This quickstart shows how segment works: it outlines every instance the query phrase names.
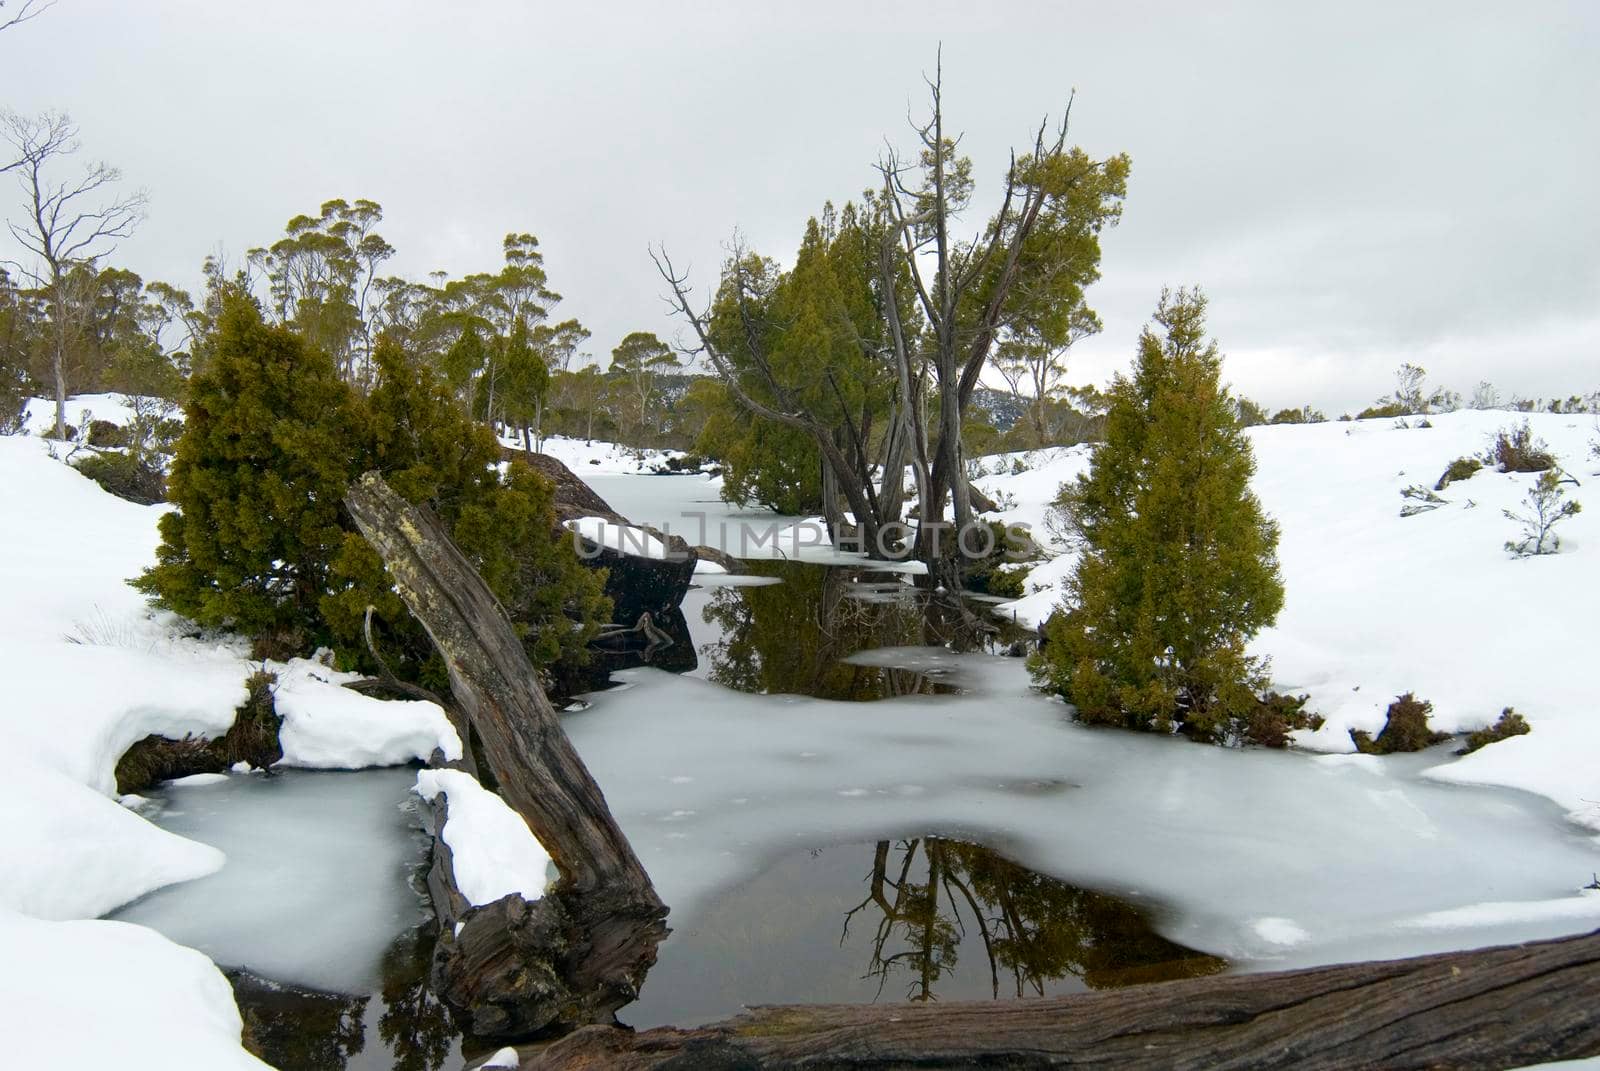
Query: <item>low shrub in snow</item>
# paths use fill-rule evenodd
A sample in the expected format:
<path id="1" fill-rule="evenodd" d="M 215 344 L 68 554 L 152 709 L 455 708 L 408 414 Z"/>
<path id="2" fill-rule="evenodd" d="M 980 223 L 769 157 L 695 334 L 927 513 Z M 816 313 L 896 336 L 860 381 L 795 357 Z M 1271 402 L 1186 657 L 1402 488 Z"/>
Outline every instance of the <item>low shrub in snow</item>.
<path id="1" fill-rule="evenodd" d="M 1469 734 L 1462 754 L 1473 752 L 1489 744 L 1512 737 L 1529 733 L 1531 729 L 1526 720 L 1511 707 L 1506 707 L 1493 725 Z"/>
<path id="2" fill-rule="evenodd" d="M 1520 557 L 1557 553 L 1560 547 L 1560 537 L 1552 531 L 1557 524 L 1581 511 L 1581 505 L 1576 501 L 1566 500 L 1558 470 L 1551 469 L 1541 473 L 1525 498 L 1525 514 L 1503 509 L 1505 517 L 1517 523 L 1522 529 L 1521 538 L 1506 541 L 1505 549 Z"/>
<path id="3" fill-rule="evenodd" d="M 151 461 L 135 458 L 132 454 L 118 451 L 87 454 L 72 463 L 74 468 L 113 495 L 143 505 L 159 503 L 165 500 L 165 477 L 161 469 Z"/>
<path id="4" fill-rule="evenodd" d="M 1294 730 L 1318 730 L 1325 723 L 1321 714 L 1307 713 L 1305 707 L 1310 695 L 1303 694 L 1295 696 L 1273 691 L 1264 695 L 1255 709 L 1235 727 L 1240 743 L 1273 748 L 1286 748 L 1289 743 L 1289 733 Z"/>
<path id="5" fill-rule="evenodd" d="M 1411 485 L 1400 492 L 1401 496 L 1407 500 L 1400 509 L 1400 516 L 1407 517 L 1436 509 L 1445 504 L 1446 500 L 1421 485 Z"/>
<path id="6" fill-rule="evenodd" d="M 1428 718 L 1432 711 L 1432 702 L 1417 699 L 1413 693 L 1406 692 L 1388 706 L 1386 723 L 1374 741 L 1366 731 L 1350 730 L 1351 739 L 1360 752 L 1366 754 L 1384 754 L 1418 751 L 1448 739 L 1448 734 L 1433 731 L 1428 724 Z"/>
<path id="7" fill-rule="evenodd" d="M 126 429 L 109 420 L 91 419 L 87 425 L 87 441 L 89 445 L 99 448 L 114 448 L 125 447 L 128 443 L 128 433 Z"/>
<path id="8" fill-rule="evenodd" d="M 1389 419 L 1401 417 L 1407 414 L 1407 408 L 1395 402 L 1389 402 L 1367 407 L 1357 413 L 1355 419 L 1359 420 L 1368 419 Z"/>
<path id="9" fill-rule="evenodd" d="M 1524 420 L 1522 424 L 1500 429 L 1486 455 L 1486 460 L 1503 473 L 1520 472 L 1543 472 L 1555 467 L 1555 459 L 1545 443 L 1534 436 L 1528 421 Z"/>
<path id="10" fill-rule="evenodd" d="M 1483 467 L 1483 462 L 1476 458 L 1463 456 L 1456 459 L 1451 462 L 1434 486 L 1433 490 L 1442 491 L 1451 483 L 1469 479 Z"/>

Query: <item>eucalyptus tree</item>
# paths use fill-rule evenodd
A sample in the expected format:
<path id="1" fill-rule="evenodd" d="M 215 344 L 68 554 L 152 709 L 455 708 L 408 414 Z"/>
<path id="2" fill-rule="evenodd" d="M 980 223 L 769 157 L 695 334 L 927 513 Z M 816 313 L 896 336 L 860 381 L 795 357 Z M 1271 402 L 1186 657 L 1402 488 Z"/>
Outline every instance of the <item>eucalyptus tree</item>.
<path id="1" fill-rule="evenodd" d="M 55 399 L 55 435 L 66 437 L 65 402 L 68 394 L 67 353 L 76 320 L 84 310 L 68 286 L 76 270 L 110 253 L 120 240 L 130 235 L 144 216 L 147 199 L 143 192 L 116 193 L 121 173 L 109 164 L 94 161 L 70 179 L 57 176 L 65 159 L 80 151 L 77 127 L 64 112 L 50 111 L 36 117 L 0 112 L 0 134 L 18 155 L 12 168 L 22 190 L 25 220 L 7 223 L 11 234 L 32 260 L 15 266 L 46 297 L 52 329 L 49 364 Z"/>
<path id="2" fill-rule="evenodd" d="M 651 332 L 631 332 L 612 351 L 610 369 L 612 374 L 626 381 L 636 416 L 636 426 L 641 436 L 652 437 L 659 431 L 659 425 L 652 415 L 651 403 L 654 399 L 658 374 L 679 369 L 679 360 L 672 348 Z"/>
<path id="3" fill-rule="evenodd" d="M 383 289 L 379 284 L 379 268 L 396 250 L 375 230 L 382 219 L 382 207 L 375 201 L 334 199 L 324 203 L 315 216 L 300 214 L 287 221 L 284 236 L 269 247 L 248 250 L 249 263 L 264 273 L 269 287 L 270 307 L 279 322 L 292 324 L 311 342 L 332 355 L 342 378 L 356 385 L 366 385 L 372 376 L 371 352 L 375 337 L 376 316 Z"/>

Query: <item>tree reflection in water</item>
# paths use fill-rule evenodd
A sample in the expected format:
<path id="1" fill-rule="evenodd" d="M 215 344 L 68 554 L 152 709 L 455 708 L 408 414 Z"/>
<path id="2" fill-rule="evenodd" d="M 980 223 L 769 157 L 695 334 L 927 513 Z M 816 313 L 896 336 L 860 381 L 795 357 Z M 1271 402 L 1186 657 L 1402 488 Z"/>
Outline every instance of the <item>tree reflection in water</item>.
<path id="1" fill-rule="evenodd" d="M 374 995 L 338 994 L 280 985 L 243 971 L 229 972 L 244 1023 L 243 1042 L 247 1049 L 281 1071 L 344 1071 L 355 1068 L 392 1068 L 396 1071 L 438 1071 L 458 1051 L 459 1034 L 447 1011 L 428 988 L 427 974 L 437 928 L 431 924 L 408 931 L 397 938 L 383 956 L 378 1009 L 371 1008 Z M 380 1046 L 368 1047 L 367 1029 L 372 1010 L 378 1012 L 376 1026 Z"/>
<path id="2" fill-rule="evenodd" d="M 702 612 L 704 621 L 719 628 L 721 637 L 702 647 L 712 681 L 743 692 L 803 694 L 831 700 L 865 700 L 935 691 L 928 678 L 905 670 L 853 665 L 840 661 L 847 655 L 874 648 L 926 643 L 924 616 L 914 589 L 891 576 L 798 562 L 754 561 L 746 563 L 750 574 L 778 578 L 782 583 L 759 586 L 724 587 L 713 591 Z"/>
<path id="3" fill-rule="evenodd" d="M 1224 970 L 1226 961 L 1179 946 L 1157 935 L 1137 910 L 1114 897 L 1071 885 L 1027 869 L 982 846 L 935 837 L 876 842 L 866 899 L 847 912 L 839 945 L 844 946 L 853 922 L 876 919 L 866 978 L 876 978 L 879 995 L 893 975 L 905 979 L 907 1000 L 936 1000 L 938 981 L 955 970 L 963 941 L 975 930 L 986 955 L 989 986 L 993 997 L 1045 995 L 1052 982 L 1074 976 L 1092 989 L 1199 976 Z"/>

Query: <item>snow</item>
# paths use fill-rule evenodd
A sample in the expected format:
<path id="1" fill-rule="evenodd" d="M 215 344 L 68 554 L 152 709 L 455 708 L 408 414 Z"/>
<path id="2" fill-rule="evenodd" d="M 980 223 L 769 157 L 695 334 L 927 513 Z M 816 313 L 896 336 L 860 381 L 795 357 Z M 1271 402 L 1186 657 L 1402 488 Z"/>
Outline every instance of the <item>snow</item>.
<path id="1" fill-rule="evenodd" d="M 76 395 L 68 398 L 65 405 L 65 417 L 67 424 L 82 430 L 88 420 L 103 420 L 121 426 L 128 424 L 134 416 L 129 396 L 115 393 Z M 54 399 L 32 398 L 27 401 L 24 411 L 23 426 L 28 434 L 38 436 L 54 435 L 55 405 Z M 173 414 L 181 418 L 181 412 Z"/>
<path id="2" fill-rule="evenodd" d="M 0 1034 L 4 1037 L 6 1065 L 20 1068 L 115 1067 L 129 1071 L 170 1071 L 174 1068 L 263 1069 L 267 1066 L 239 1047 L 242 1022 L 227 980 L 203 954 L 179 946 L 144 927 L 109 921 L 43 921 L 0 908 Z"/>
<path id="3" fill-rule="evenodd" d="M 471 775 L 458 770 L 431 769 L 418 772 L 415 790 L 423 799 L 432 800 L 444 793 L 447 803 L 447 819 L 440 836 L 450 848 L 452 865 L 458 888 L 470 903 L 479 907 L 513 894 L 530 901 L 539 899 L 546 888 L 550 857 L 520 816 L 498 795 L 483 788 Z"/>
<path id="4" fill-rule="evenodd" d="M 1297 744 L 1322 751 L 1352 751 L 1348 729 L 1380 730 L 1389 701 L 1406 690 L 1434 703 L 1433 725 L 1452 733 L 1485 727 L 1510 705 L 1527 718 L 1533 732 L 1439 764 L 1428 776 L 1461 784 L 1494 784 L 1534 791 L 1555 800 L 1575 818 L 1600 829 L 1600 772 L 1591 758 L 1600 752 L 1600 714 L 1593 702 L 1594 594 L 1600 590 L 1600 502 L 1560 525 L 1561 553 L 1517 560 L 1502 548 L 1517 529 L 1501 510 L 1518 510 L 1535 476 L 1485 470 L 1440 492 L 1448 505 L 1422 515 L 1400 518 L 1401 489 L 1417 483 L 1431 488 L 1452 459 L 1482 454 L 1498 430 L 1527 421 L 1569 474 L 1583 480 L 1600 465 L 1589 453 L 1600 432 L 1595 416 L 1465 411 L 1431 416 L 1427 428 L 1376 420 L 1249 428 L 1258 468 L 1252 487 L 1281 528 L 1279 551 L 1287 601 L 1276 626 L 1259 635 L 1252 650 L 1270 658 L 1276 688 L 1311 695 L 1310 708 L 1328 718 L 1322 731 L 1297 734 Z M 1080 447 L 979 460 L 1005 472 L 976 481 L 990 495 L 1016 504 L 1000 517 L 1045 532 L 1046 509 L 1058 486 L 1088 468 L 1089 450 Z M 998 609 L 1028 626 L 1043 620 L 1057 605 L 1075 562 L 1070 551 L 1035 569 L 1025 581 L 1030 594 Z M 1009 473 L 1014 456 L 1032 467 L 1016 476 Z M 1583 501 L 1585 487 L 1565 486 L 1570 498 Z"/>
<path id="5" fill-rule="evenodd" d="M 495 1051 L 480 1064 L 476 1066 L 480 1069 L 516 1068 L 520 1066 L 520 1056 L 514 1047 L 507 1046 Z"/>
<path id="6" fill-rule="evenodd" d="M 238 1048 L 239 1021 L 226 980 L 204 957 L 132 924 L 86 921 L 175 883 L 220 881 L 230 871 L 224 851 L 154 826 L 145 817 L 157 804 L 147 799 L 115 799 L 115 763 L 128 747 L 149 734 L 177 737 L 224 733 L 247 694 L 244 682 L 258 668 L 237 636 L 198 634 L 170 614 L 153 610 L 125 581 L 153 563 L 162 506 L 142 507 L 116 498 L 51 456 L 52 444 L 36 435 L 0 437 L 0 487 L 6 488 L 7 508 L 0 512 L 0 679 L 6 680 L 6 703 L 0 706 L 0 779 L 11 791 L 15 852 L 0 893 L 0 1035 L 7 1038 L 7 1057 L 31 1067 L 59 1061 L 64 1043 L 127 1067 L 262 1066 Z M 286 764 L 351 767 L 426 758 L 436 747 L 458 756 L 460 745 L 440 710 L 431 704 L 383 704 L 338 687 L 345 678 L 303 664 L 267 665 L 281 674 Z M 68 419 L 127 419 L 120 397 L 73 398 Z M 229 785 L 209 777 L 168 792 L 227 794 Z M 36 400 L 28 408 L 30 428 L 46 430 L 54 410 Z M 285 851 L 302 851 L 303 837 Z"/>
<path id="7" fill-rule="evenodd" d="M 1401 925 L 1429 929 L 1444 929 L 1517 923 L 1574 920 L 1589 926 L 1595 925 L 1600 918 L 1600 890 L 1583 889 L 1576 896 L 1537 901 L 1495 902 L 1472 904 L 1457 908 L 1432 912 L 1404 921 Z"/>
<path id="8" fill-rule="evenodd" d="M 593 474 L 640 475 L 664 471 L 668 460 L 685 456 L 679 451 L 635 448 L 601 441 L 552 436 L 540 441 L 539 451 L 560 461 L 586 482 Z M 525 444 L 519 434 L 501 436 L 501 444 L 513 450 L 521 450 Z"/>
<path id="9" fill-rule="evenodd" d="M 203 877 L 222 868 L 225 856 L 215 849 L 166 832 L 110 798 L 52 769 L 0 760 L 0 780 L 25 819 L 11 823 L 6 880 L 0 883 L 0 906 L 40 919 L 57 920 L 95 917 L 162 885 Z"/>
<path id="10" fill-rule="evenodd" d="M 592 543 L 626 555 L 661 560 L 667 558 L 669 553 L 667 546 L 644 529 L 618 523 L 614 520 L 593 516 L 587 516 L 565 521 L 565 526 Z"/>
<path id="11" fill-rule="evenodd" d="M 1456 412 L 1417 429 L 1376 421 L 1254 429 L 1257 494 L 1279 523 L 1288 602 L 1277 626 L 1256 639 L 1280 689 L 1305 693 L 1330 722 L 1292 753 L 1220 749 L 1078 726 L 1062 703 L 1032 691 L 1020 662 L 913 649 L 863 655 L 960 682 L 965 693 L 849 704 L 735 693 L 705 681 L 639 668 L 563 721 L 676 918 L 689 919 L 711 896 L 798 847 L 933 832 L 993 841 L 1027 866 L 1144 902 L 1165 936 L 1254 968 L 1394 956 L 1572 933 L 1597 925 L 1600 897 L 1581 889 L 1599 868 L 1600 718 L 1592 703 L 1593 596 L 1600 552 L 1600 506 L 1563 524 L 1561 554 L 1519 561 L 1501 549 L 1531 478 L 1485 471 L 1442 492 L 1446 507 L 1401 519 L 1399 489 L 1424 484 L 1523 414 Z M 222 732 L 256 668 L 237 637 L 196 634 L 124 585 L 153 559 L 160 512 L 109 497 L 29 437 L 0 438 L 0 479 L 10 506 L 0 518 L 0 662 L 9 700 L 0 710 L 0 782 L 12 788 L 20 849 L 0 893 L 0 1032 L 21 1064 L 49 1064 L 65 1043 L 125 1066 L 261 1066 L 238 1047 L 239 1021 L 224 978 L 205 958 L 137 925 L 83 919 L 122 908 L 226 961 L 283 969 L 318 947 L 331 970 L 368 971 L 371 934 L 351 935 L 357 913 L 415 910 L 386 853 L 408 837 L 389 785 L 348 814 L 330 801 L 289 815 L 270 793 L 301 773 L 165 786 L 123 807 L 113 797 L 115 759 L 142 735 Z M 815 522 L 726 505 L 714 477 L 646 476 L 663 456 L 555 439 L 548 448 L 633 520 L 742 556 L 844 562 Z M 460 753 L 460 742 L 434 704 L 377 702 L 339 686 L 351 678 L 312 660 L 275 664 L 287 766 L 354 767 Z M 425 771 L 415 789 L 450 801 L 445 837 L 473 902 L 543 892 L 549 860 L 517 815 L 464 773 Z M 979 486 L 1004 504 L 1000 520 L 1031 525 L 1059 555 L 1029 573 L 1029 595 L 1003 608 L 1028 624 L 1049 615 L 1074 564 L 1043 524 L 1059 484 L 1089 464 L 1082 447 L 987 459 Z M 1378 729 L 1390 697 L 1407 689 L 1433 701 L 1439 728 L 1478 729 L 1514 705 L 1534 731 L 1460 758 L 1448 747 L 1388 758 L 1349 754 L 1348 728 Z M 1571 474 L 1586 478 L 1593 417 L 1528 415 Z M 263 920 L 254 943 L 229 944 L 227 915 L 238 903 Z M 273 870 L 289 857 L 323 877 L 315 903 L 290 896 L 292 884 L 316 878 Z M 270 837 L 247 822 L 257 801 L 283 823 Z M 755 582 L 702 570 L 699 585 Z M 104 420 L 119 402 L 77 399 Z M 252 856 L 252 838 L 279 846 Z"/>
<path id="12" fill-rule="evenodd" d="M 278 681 L 274 694 L 275 709 L 285 720 L 279 735 L 284 754 L 280 765 L 324 769 L 345 769 L 402 764 L 415 759 L 426 760 L 438 748 L 448 762 L 461 759 L 463 745 L 442 709 L 434 702 L 415 700 L 378 700 L 340 685 L 361 679 L 359 674 L 339 673 L 313 660 L 295 659 L 277 669 Z"/>

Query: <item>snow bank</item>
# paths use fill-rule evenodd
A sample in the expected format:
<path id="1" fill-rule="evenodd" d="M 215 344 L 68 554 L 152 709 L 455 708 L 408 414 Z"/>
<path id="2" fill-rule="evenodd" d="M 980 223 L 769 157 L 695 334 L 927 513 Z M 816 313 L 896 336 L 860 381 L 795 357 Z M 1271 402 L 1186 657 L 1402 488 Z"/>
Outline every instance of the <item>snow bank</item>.
<path id="1" fill-rule="evenodd" d="M 40 919 L 59 920 L 96 917 L 163 885 L 205 876 L 223 867 L 224 855 L 215 849 L 168 833 L 98 792 L 53 770 L 0 760 L 0 782 L 20 807 L 22 820 L 11 823 L 6 880 L 0 883 L 0 906 Z"/>
<path id="2" fill-rule="evenodd" d="M 68 1067 L 114 1067 L 128 1071 L 169 1071 L 174 1068 L 261 1069 L 268 1067 L 239 1047 L 242 1023 L 228 982 L 204 955 L 177 945 L 144 927 L 109 921 L 43 922 L 0 908 L 0 1028 L 8 1066 L 35 1068 Z"/>
<path id="3" fill-rule="evenodd" d="M 550 857 L 519 815 L 508 806 L 500 796 L 482 787 L 477 780 L 461 770 L 421 770 L 414 791 L 430 802 L 443 793 L 447 800 L 447 819 L 440 836 L 449 847 L 457 886 L 471 904 L 480 907 L 515 893 L 530 901 L 539 899 L 546 888 Z"/>
<path id="4" fill-rule="evenodd" d="M 449 762 L 462 758 L 462 743 L 440 706 L 431 702 L 378 700 L 341 686 L 361 677 L 357 674 L 336 672 L 318 662 L 297 658 L 277 669 L 279 679 L 274 695 L 275 710 L 285 719 L 280 734 L 284 766 L 348 769 L 406 763 L 414 759 L 426 761 L 437 748 Z"/>
<path id="5" fill-rule="evenodd" d="M 1430 416 L 1431 427 L 1401 427 L 1392 419 L 1249 428 L 1258 468 L 1252 487 L 1281 528 L 1279 551 L 1287 600 L 1276 626 L 1259 635 L 1252 650 L 1270 657 L 1276 688 L 1311 694 L 1311 707 L 1329 719 L 1321 732 L 1297 734 L 1297 743 L 1319 750 L 1350 751 L 1348 729 L 1380 730 L 1389 701 L 1408 690 L 1434 703 L 1434 725 L 1451 732 L 1482 728 L 1511 705 L 1526 717 L 1534 732 L 1440 766 L 1431 775 L 1443 780 L 1517 787 L 1547 795 L 1580 819 L 1600 829 L 1600 773 L 1592 759 L 1600 750 L 1600 720 L 1593 689 L 1594 593 L 1600 590 L 1600 501 L 1562 525 L 1560 554 L 1517 560 L 1502 548 L 1517 528 L 1501 511 L 1520 509 L 1534 476 L 1485 470 L 1440 492 L 1444 507 L 1402 519 L 1400 491 L 1414 483 L 1431 488 L 1453 459 L 1483 453 L 1497 430 L 1527 421 L 1564 468 L 1587 486 L 1566 488 L 1569 497 L 1583 502 L 1597 466 L 1589 446 L 1600 434 L 1595 416 L 1469 411 Z M 1086 448 L 1018 455 L 1029 470 L 1011 475 L 1012 454 L 979 462 L 1002 473 L 981 478 L 978 485 L 1008 505 L 1001 517 L 1043 530 L 1048 503 L 1058 486 L 1089 466 Z M 1044 620 L 1058 603 L 1075 559 L 1067 553 L 1034 570 L 1025 583 L 1030 594 L 1000 608 L 1026 625 Z"/>

